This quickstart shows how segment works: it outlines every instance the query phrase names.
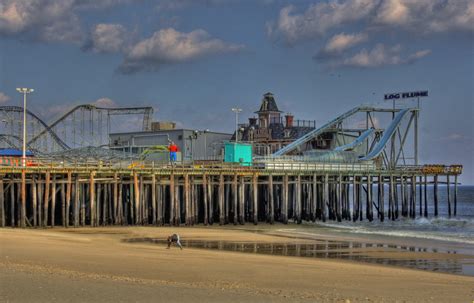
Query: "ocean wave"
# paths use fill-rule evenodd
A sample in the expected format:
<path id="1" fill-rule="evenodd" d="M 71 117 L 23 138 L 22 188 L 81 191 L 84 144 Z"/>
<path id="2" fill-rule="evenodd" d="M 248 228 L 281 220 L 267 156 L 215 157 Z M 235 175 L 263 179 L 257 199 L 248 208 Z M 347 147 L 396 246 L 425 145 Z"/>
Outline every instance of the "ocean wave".
<path id="1" fill-rule="evenodd" d="M 364 221 L 352 222 L 348 221 L 342 222 L 328 222 L 304 223 L 303 225 L 307 226 L 322 227 L 329 228 L 334 231 L 361 234 L 384 235 L 388 236 L 418 238 L 472 244 L 474 244 L 474 220 L 470 218 L 460 218 L 438 217 L 436 218 L 422 218 L 412 219 L 404 218 L 394 221 L 387 220 L 383 222 L 376 221 L 372 222 Z M 306 230 L 310 235 L 312 231 Z M 300 231 L 292 231 L 295 233 L 300 233 Z"/>
<path id="2" fill-rule="evenodd" d="M 324 227 L 328 227 L 335 231 L 340 230 L 343 232 L 358 234 L 379 235 L 394 237 L 425 239 L 468 244 L 474 245 L 474 238 L 471 233 L 454 234 L 452 233 L 434 232 L 414 230 L 394 230 L 359 227 L 343 225 L 339 225 L 328 223 L 316 223 L 316 224 Z M 303 236 L 316 236 L 316 229 L 314 234 L 313 232 L 307 230 L 303 231 L 296 229 L 280 229 L 276 231 Z"/>

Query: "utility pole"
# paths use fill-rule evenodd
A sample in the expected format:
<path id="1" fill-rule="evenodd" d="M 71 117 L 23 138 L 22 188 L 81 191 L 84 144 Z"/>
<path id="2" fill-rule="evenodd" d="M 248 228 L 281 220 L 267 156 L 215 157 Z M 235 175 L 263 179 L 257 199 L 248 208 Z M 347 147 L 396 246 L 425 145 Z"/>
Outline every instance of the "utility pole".
<path id="1" fill-rule="evenodd" d="M 18 92 L 23 94 L 24 99 L 23 110 L 23 137 L 22 158 L 22 166 L 26 168 L 26 146 L 27 132 L 26 115 L 26 111 L 27 101 L 26 95 L 30 93 L 34 92 L 34 89 L 26 88 L 15 88 Z"/>
<path id="2" fill-rule="evenodd" d="M 238 142 L 238 116 L 241 111 L 242 113 L 242 109 L 240 108 L 232 108 L 232 110 L 235 114 L 236 119 L 235 126 L 235 133 L 236 137 L 235 138 L 235 142 Z"/>

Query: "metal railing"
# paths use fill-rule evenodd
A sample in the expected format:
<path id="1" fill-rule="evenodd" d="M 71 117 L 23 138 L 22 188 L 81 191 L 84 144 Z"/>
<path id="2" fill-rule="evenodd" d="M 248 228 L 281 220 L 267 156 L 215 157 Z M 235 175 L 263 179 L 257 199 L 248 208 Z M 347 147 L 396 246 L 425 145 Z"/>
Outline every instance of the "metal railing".
<path id="1" fill-rule="evenodd" d="M 414 166 L 414 165 L 399 166 L 389 170 L 379 167 L 373 162 L 343 163 L 334 163 L 303 161 L 296 161 L 294 157 L 288 156 L 280 157 L 263 157 L 255 158 L 255 162 L 237 163 L 225 162 L 221 159 L 212 161 L 208 160 L 201 160 L 171 163 L 169 162 L 145 161 L 141 160 L 95 161 L 78 160 L 51 158 L 29 158 L 27 162 L 27 170 L 38 171 L 47 169 L 70 170 L 74 171 L 107 170 L 169 170 L 173 169 L 180 170 L 194 170 L 198 171 L 211 170 L 225 170 L 242 171 L 259 170 L 263 171 L 268 170 L 299 172 L 315 171 L 322 172 L 338 172 L 342 173 L 347 172 L 388 173 L 386 172 L 416 174 L 427 174 L 431 175 L 438 174 L 461 174 L 463 169 L 462 165 L 439 165 L 431 164 Z M 4 172 L 22 170 L 21 161 L 19 161 L 20 165 L 0 165 L 0 170 Z"/>

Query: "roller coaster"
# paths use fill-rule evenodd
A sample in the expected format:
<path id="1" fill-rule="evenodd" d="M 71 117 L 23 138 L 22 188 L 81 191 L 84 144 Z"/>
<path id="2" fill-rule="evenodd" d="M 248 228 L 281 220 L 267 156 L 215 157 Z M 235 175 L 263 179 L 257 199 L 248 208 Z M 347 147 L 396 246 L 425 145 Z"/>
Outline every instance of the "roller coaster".
<path id="1" fill-rule="evenodd" d="M 101 107 L 91 104 L 82 104 L 74 107 L 50 123 L 46 123 L 39 115 L 27 110 L 27 130 L 28 138 L 27 145 L 28 149 L 40 155 L 44 155 L 87 147 L 98 147 L 108 145 L 109 136 L 110 132 L 125 130 L 149 130 L 153 112 L 153 107 L 127 107 L 123 108 L 111 107 Z M 23 107 L 15 106 L 0 106 L 0 147 L 20 148 L 22 144 L 21 138 L 23 127 Z M 128 116 L 124 120 L 122 116 Z"/>

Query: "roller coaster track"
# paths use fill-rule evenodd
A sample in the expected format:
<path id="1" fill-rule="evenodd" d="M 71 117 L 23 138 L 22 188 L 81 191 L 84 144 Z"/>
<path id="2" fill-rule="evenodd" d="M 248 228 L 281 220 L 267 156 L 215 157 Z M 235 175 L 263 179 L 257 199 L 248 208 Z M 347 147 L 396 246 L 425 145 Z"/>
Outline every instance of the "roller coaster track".
<path id="1" fill-rule="evenodd" d="M 22 147 L 22 139 L 19 137 L 14 135 L 0 134 L 0 142 L 5 142 L 9 146 L 16 149 L 21 149 Z M 26 146 L 28 150 L 33 152 L 38 153 L 37 151 L 28 144 Z"/>
<path id="2" fill-rule="evenodd" d="M 40 123 L 45 129 L 43 132 L 45 133 L 49 133 L 51 136 L 59 146 L 65 150 L 69 149 L 69 146 L 53 131 L 51 129 L 44 121 L 35 114 L 27 109 L 26 111 L 27 115 L 28 115 L 33 118 L 36 122 Z M 22 113 L 23 111 L 23 107 L 15 106 L 1 106 L 0 108 L 0 112 L 15 112 Z M 26 144 L 31 147 L 31 141 Z"/>
<path id="3" fill-rule="evenodd" d="M 29 144 L 34 144 L 36 141 L 47 133 L 53 133 L 57 136 L 52 129 L 60 123 L 65 120 L 75 112 L 82 109 L 91 110 L 99 110 L 106 111 L 110 115 L 144 114 L 143 129 L 146 130 L 149 124 L 150 118 L 153 113 L 153 107 L 136 107 L 120 108 L 98 107 L 89 103 L 84 105 L 79 105 L 73 108 L 58 119 L 50 125 L 45 127 L 47 128 L 38 134 L 29 141 Z M 69 148 L 66 144 L 64 150 L 69 149 Z"/>

